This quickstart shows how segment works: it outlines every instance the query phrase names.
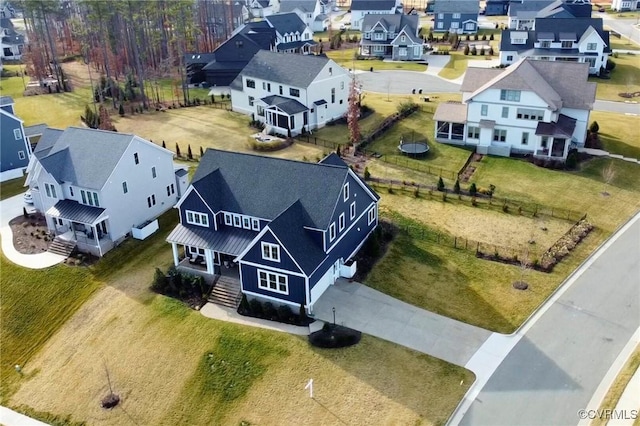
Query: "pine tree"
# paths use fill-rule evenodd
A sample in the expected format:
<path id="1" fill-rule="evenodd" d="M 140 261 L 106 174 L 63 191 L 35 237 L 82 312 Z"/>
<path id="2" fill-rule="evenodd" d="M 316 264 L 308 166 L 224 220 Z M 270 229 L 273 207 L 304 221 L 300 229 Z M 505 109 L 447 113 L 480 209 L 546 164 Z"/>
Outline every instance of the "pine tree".
<path id="1" fill-rule="evenodd" d="M 475 196 L 477 193 L 477 188 L 475 183 L 472 183 L 469 188 L 469 191 L 470 195 L 475 197 Z"/>
<path id="2" fill-rule="evenodd" d="M 200 146 L 200 157 L 203 157 L 204 153 L 204 150 L 202 146 Z"/>
<path id="3" fill-rule="evenodd" d="M 164 140 L 162 142 L 162 147 L 166 149 L 166 144 Z"/>
<path id="4" fill-rule="evenodd" d="M 109 113 L 104 105 L 99 106 L 99 115 L 98 119 L 97 128 L 103 130 L 107 130 L 111 131 L 115 130 L 110 117 Z"/>
<path id="5" fill-rule="evenodd" d="M 454 185 L 454 191 L 457 195 L 458 194 L 460 193 L 460 184 L 458 179 L 457 179 Z"/>
<path id="6" fill-rule="evenodd" d="M 339 157 L 341 156 L 340 145 L 338 144 L 336 149 L 336 153 Z"/>
<path id="7" fill-rule="evenodd" d="M 192 150 L 190 144 L 188 145 L 188 149 L 187 158 L 190 160 L 194 159 L 193 158 Z"/>
<path id="8" fill-rule="evenodd" d="M 179 145 L 176 141 L 176 155 L 177 157 L 181 157 L 181 154 Z"/>
<path id="9" fill-rule="evenodd" d="M 122 103 L 120 103 L 119 108 L 119 115 L 122 117 L 124 117 L 125 113 L 124 107 Z"/>
<path id="10" fill-rule="evenodd" d="M 445 189 L 445 185 L 443 181 L 442 177 L 439 177 L 439 179 L 437 185 L 437 190 L 440 191 L 444 191 Z"/>

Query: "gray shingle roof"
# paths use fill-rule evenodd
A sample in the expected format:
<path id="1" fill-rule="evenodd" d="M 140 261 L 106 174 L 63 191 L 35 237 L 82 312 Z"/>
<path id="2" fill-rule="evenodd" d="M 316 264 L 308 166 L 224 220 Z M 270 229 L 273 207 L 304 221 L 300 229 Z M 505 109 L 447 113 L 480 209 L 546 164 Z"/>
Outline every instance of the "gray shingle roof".
<path id="1" fill-rule="evenodd" d="M 77 201 L 65 199 L 59 201 L 46 212 L 47 215 L 85 224 L 94 224 L 96 221 L 102 214 L 105 210 L 104 208 L 89 206 L 78 203 Z"/>
<path id="2" fill-rule="evenodd" d="M 304 88 L 308 87 L 311 83 L 330 60 L 326 57 L 311 55 L 300 55 L 280 53 L 268 51 L 259 51 L 249 62 L 245 68 L 240 73 L 241 76 L 258 78 L 276 83 L 281 83 L 295 87 Z"/>
<path id="3" fill-rule="evenodd" d="M 282 35 L 289 33 L 297 33 L 302 34 L 306 28 L 306 25 L 294 11 L 289 13 L 283 13 L 271 15 L 266 17 L 265 20 L 268 21 L 277 32 Z"/>
<path id="4" fill-rule="evenodd" d="M 396 4 L 395 0 L 352 0 L 351 5 L 351 10 L 359 10 L 363 11 L 370 10 L 391 10 Z"/>
<path id="5" fill-rule="evenodd" d="M 347 167 L 318 163 L 309 163 L 255 155 L 208 149 L 203 156 L 192 180 L 192 185 L 214 211 L 223 210 L 273 220 L 295 202 L 299 200 L 302 206 L 308 212 L 309 222 L 305 225 L 323 230 L 327 228 L 348 172 Z"/>
<path id="6" fill-rule="evenodd" d="M 34 150 L 34 154 L 39 160 L 47 155 L 55 143 L 63 132 L 63 130 L 51 128 L 46 128 L 43 132 L 41 137 L 38 142 Z"/>
<path id="7" fill-rule="evenodd" d="M 40 135 L 42 135 L 47 126 L 46 124 L 37 124 L 35 125 L 30 126 L 26 126 L 24 127 L 25 135 L 26 137 L 30 137 Z"/>
<path id="8" fill-rule="evenodd" d="M 12 97 L 8 96 L 0 96 L 0 106 L 4 106 L 8 105 L 16 103 L 15 102 Z"/>
<path id="9" fill-rule="evenodd" d="M 491 70 L 472 67 L 467 69 L 460 91 L 473 92 L 471 96 L 490 88 L 499 89 L 533 91 L 552 107 L 556 109 L 563 107 L 583 109 L 591 109 L 595 100 L 595 90 L 596 84 L 588 82 L 589 65 L 584 63 L 557 61 L 543 61 L 524 58 L 502 70 Z"/>
<path id="10" fill-rule="evenodd" d="M 116 165 L 135 136 L 131 134 L 125 134 L 93 129 L 70 127 L 56 135 L 50 135 L 49 129 L 46 130 L 36 148 L 36 156 L 45 170 L 49 173 L 59 182 L 70 182 L 77 186 L 96 190 L 102 188 Z M 40 147 L 44 140 L 44 145 Z"/>
<path id="11" fill-rule="evenodd" d="M 450 102 L 440 103 L 433 117 L 434 120 L 439 121 L 458 123 L 465 123 L 467 115 L 467 105 L 459 102 L 448 101 Z"/>
<path id="12" fill-rule="evenodd" d="M 298 113 L 304 111 L 308 111 L 308 108 L 297 100 L 279 96 L 277 95 L 273 95 L 260 99 L 265 103 L 270 106 L 276 106 L 280 109 L 286 113 L 290 115 Z"/>
<path id="13" fill-rule="evenodd" d="M 257 234 L 257 232 L 248 230 L 229 227 L 222 227 L 217 231 L 212 231 L 205 228 L 187 227 L 179 223 L 166 238 L 168 242 L 210 249 L 230 255 L 239 255 L 247 247 Z"/>
<path id="14" fill-rule="evenodd" d="M 300 48 L 306 45 L 311 46 L 313 46 L 317 44 L 314 40 L 306 40 L 304 41 L 295 41 L 287 43 L 279 43 L 277 46 L 278 51 L 283 51 Z"/>
<path id="15" fill-rule="evenodd" d="M 479 0 L 437 0 L 434 5 L 434 13 L 451 13 L 474 14 L 478 14 L 480 9 Z"/>
<path id="16" fill-rule="evenodd" d="M 368 14 L 363 17 L 362 26 L 364 32 L 369 31 L 379 22 L 389 31 L 398 33 L 402 28 L 413 35 L 417 34 L 417 30 L 419 25 L 419 17 L 416 15 L 388 14 Z"/>
<path id="17" fill-rule="evenodd" d="M 520 12 L 536 12 L 541 10 L 547 6 L 554 2 L 554 0 L 524 0 L 526 1 L 519 2 L 511 1 L 509 5 L 508 16 L 513 17 L 517 16 L 520 17 Z"/>
<path id="18" fill-rule="evenodd" d="M 296 8 L 303 12 L 310 13 L 314 11 L 316 4 L 316 0 L 280 0 L 280 13 L 293 12 Z"/>

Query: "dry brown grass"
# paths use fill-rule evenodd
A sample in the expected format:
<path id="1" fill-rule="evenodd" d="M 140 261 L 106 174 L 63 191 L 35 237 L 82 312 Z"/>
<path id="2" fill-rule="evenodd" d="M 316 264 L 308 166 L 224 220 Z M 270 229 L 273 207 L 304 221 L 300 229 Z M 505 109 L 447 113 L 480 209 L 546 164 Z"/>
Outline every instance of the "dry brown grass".
<path id="1" fill-rule="evenodd" d="M 471 373 L 438 360 L 369 336 L 364 336 L 359 346 L 340 350 L 323 350 L 311 348 L 303 338 L 210 320 L 166 298 L 154 295 L 147 290 L 155 266 L 166 266 L 172 258 L 168 250 L 144 268 L 130 264 L 113 276 L 112 281 L 81 308 L 25 367 L 19 390 L 11 398 L 11 406 L 26 405 L 38 410 L 64 416 L 93 425 L 149 424 L 208 424 L 224 410 L 224 424 L 237 424 L 242 420 L 265 425 L 304 423 L 309 424 L 443 424 L 474 378 Z M 247 395 L 222 407 L 214 403 L 198 404 L 193 383 L 202 380 L 196 373 L 202 356 L 213 348 L 219 336 L 224 332 L 239 336 L 258 336 L 276 341 L 286 347 L 287 355 L 269 366 L 265 373 L 250 389 Z M 118 407 L 109 411 L 101 409 L 98 401 L 109 392 L 103 362 L 108 366 L 114 390 L 123 400 Z M 314 379 L 315 398 L 311 400 L 303 388 L 309 377 Z"/>
<path id="2" fill-rule="evenodd" d="M 555 243 L 572 226 L 570 222 L 547 217 L 540 217 L 534 218 L 513 213 L 508 214 L 498 211 L 488 210 L 481 207 L 473 207 L 467 203 L 455 201 L 444 202 L 435 199 L 415 198 L 404 195 L 395 195 L 384 193 L 381 198 L 381 211 L 395 211 L 408 218 L 415 220 L 428 226 L 445 232 L 451 235 L 502 246 L 519 247 L 533 247 L 541 253 Z M 528 240 L 535 240 L 535 245 L 528 244 Z M 449 194 L 450 199 L 456 197 Z M 441 194 L 436 193 L 436 197 Z"/>

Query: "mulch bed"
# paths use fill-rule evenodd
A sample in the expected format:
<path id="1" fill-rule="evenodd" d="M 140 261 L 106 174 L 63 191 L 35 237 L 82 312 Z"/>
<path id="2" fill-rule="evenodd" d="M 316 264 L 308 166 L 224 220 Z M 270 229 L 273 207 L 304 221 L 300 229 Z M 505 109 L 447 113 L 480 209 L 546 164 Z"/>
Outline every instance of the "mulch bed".
<path id="1" fill-rule="evenodd" d="M 48 230 L 45 217 L 40 214 L 31 214 L 26 217 L 19 216 L 11 220 L 9 223 L 13 236 L 13 245 L 18 252 L 24 254 L 37 254 L 47 251 L 53 239 Z"/>

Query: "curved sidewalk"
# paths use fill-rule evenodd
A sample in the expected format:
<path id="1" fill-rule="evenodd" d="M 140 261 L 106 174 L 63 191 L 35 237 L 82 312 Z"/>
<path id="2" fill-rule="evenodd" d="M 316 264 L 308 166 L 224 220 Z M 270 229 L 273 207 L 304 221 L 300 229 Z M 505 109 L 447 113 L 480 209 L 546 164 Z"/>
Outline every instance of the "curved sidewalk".
<path id="1" fill-rule="evenodd" d="M 23 202 L 22 193 L 13 197 L 0 201 L 0 228 L 1 246 L 3 254 L 12 262 L 23 267 L 33 269 L 43 269 L 60 263 L 65 260 L 64 256 L 57 255 L 52 253 L 46 252 L 38 254 L 23 254 L 18 252 L 13 245 L 13 235 L 9 224 L 10 220 L 23 214 Z"/>

